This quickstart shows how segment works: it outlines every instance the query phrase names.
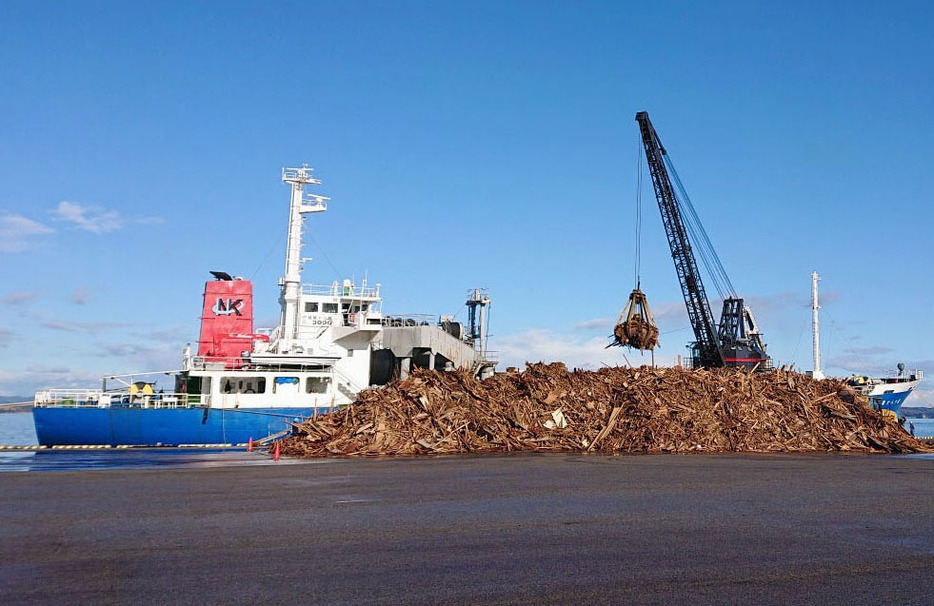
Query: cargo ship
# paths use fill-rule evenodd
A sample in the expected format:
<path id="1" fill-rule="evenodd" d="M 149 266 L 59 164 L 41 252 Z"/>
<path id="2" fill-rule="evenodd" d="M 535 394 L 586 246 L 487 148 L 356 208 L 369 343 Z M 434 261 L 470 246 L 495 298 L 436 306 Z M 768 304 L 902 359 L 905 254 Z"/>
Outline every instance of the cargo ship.
<path id="1" fill-rule="evenodd" d="M 923 380 L 923 370 L 906 371 L 904 364 L 898 363 L 897 372 L 888 377 L 876 378 L 854 374 L 846 379 L 846 383 L 868 399 L 872 407 L 881 412 L 892 415 L 897 419 L 902 405 L 913 390 Z M 819 317 L 818 284 L 820 276 L 815 270 L 811 275 L 813 351 L 813 370 L 810 374 L 816 379 L 823 379 L 824 375 L 821 369 L 821 359 L 819 329 Z"/>
<path id="2" fill-rule="evenodd" d="M 871 405 L 877 410 L 894 414 L 898 419 L 901 406 L 910 394 L 923 378 L 923 371 L 919 370 L 906 371 L 905 366 L 899 362 L 897 372 L 892 376 L 877 378 L 866 376 L 853 375 L 847 379 L 847 384 L 857 390 L 861 394 L 867 397 Z"/>
<path id="3" fill-rule="evenodd" d="M 480 289 L 472 289 L 467 296 L 468 323 L 464 325 L 442 315 L 438 321 L 429 316 L 383 316 L 380 286 L 346 280 L 325 285 L 302 284 L 302 240 L 305 218 L 328 209 L 329 198 L 305 190 L 320 183 L 309 166 L 282 169 L 281 180 L 291 186 L 285 272 L 279 283 L 280 324 L 268 330 L 254 327 L 252 282 L 221 271 L 212 271 L 213 278 L 205 283 L 197 351 L 184 347 L 180 370 L 113 375 L 103 378 L 99 389 L 47 389 L 36 392 L 32 411 L 39 445 L 161 446 L 242 444 L 263 441 L 288 432 L 292 424 L 310 416 L 328 413 L 353 401 L 360 390 L 406 375 L 414 366 L 444 370 L 463 367 L 482 377 L 493 373 L 496 364 L 487 348 L 486 320 L 491 299 Z"/>

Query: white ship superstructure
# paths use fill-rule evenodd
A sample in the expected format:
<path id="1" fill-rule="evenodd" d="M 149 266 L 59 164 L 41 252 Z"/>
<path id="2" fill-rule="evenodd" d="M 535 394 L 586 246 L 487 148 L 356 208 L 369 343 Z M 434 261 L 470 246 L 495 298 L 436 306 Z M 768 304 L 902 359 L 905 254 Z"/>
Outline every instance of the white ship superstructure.
<path id="1" fill-rule="evenodd" d="M 344 279 L 324 285 L 303 284 L 303 233 L 308 216 L 327 211 L 329 198 L 305 190 L 320 183 L 310 167 L 283 168 L 281 178 L 291 189 L 285 271 L 280 281 L 280 317 L 278 326 L 268 330 L 253 328 L 252 283 L 219 271 L 205 286 L 200 337 L 196 354 L 187 346 L 172 391 L 157 390 L 143 378 L 147 373 L 109 377 L 99 390 L 47 390 L 36 393 L 34 416 L 40 444 L 161 444 L 245 442 L 249 438 L 260 439 L 285 429 L 289 421 L 329 411 L 353 401 L 360 390 L 406 376 L 415 367 L 445 370 L 464 368 L 480 376 L 492 374 L 495 364 L 486 348 L 486 319 L 490 301 L 483 290 L 475 288 L 467 299 L 469 325 L 465 326 L 448 317 L 404 316 L 383 317 L 380 285 Z"/>
<path id="2" fill-rule="evenodd" d="M 348 279 L 326 285 L 302 284 L 302 267 L 310 258 L 302 258 L 304 226 L 308 216 L 326 211 L 329 198 L 306 191 L 306 186 L 322 184 L 313 174 L 313 169 L 305 167 L 282 169 L 282 181 L 291 186 L 289 221 L 284 276 L 279 280 L 280 323 L 270 331 L 258 330 L 256 334 L 266 338 L 255 339 L 251 351 L 244 361 L 243 372 L 256 372 L 271 369 L 292 369 L 306 388 L 299 390 L 298 398 L 318 407 L 344 404 L 353 400 L 359 391 L 371 385 L 370 374 L 370 353 L 378 347 L 382 324 L 380 285 L 370 286 L 365 279 L 359 286 Z M 196 358 L 190 362 L 193 373 L 209 372 L 203 366 L 204 361 Z"/>

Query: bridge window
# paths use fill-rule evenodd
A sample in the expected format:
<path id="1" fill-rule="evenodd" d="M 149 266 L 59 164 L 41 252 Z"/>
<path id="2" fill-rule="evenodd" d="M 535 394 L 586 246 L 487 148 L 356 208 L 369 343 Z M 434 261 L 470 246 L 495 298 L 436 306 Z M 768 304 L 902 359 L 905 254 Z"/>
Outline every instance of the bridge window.
<path id="1" fill-rule="evenodd" d="M 211 377 L 191 376 L 176 376 L 175 392 L 182 393 L 186 393 L 195 395 L 200 394 L 211 394 Z"/>
<path id="2" fill-rule="evenodd" d="M 338 313 L 338 303 L 323 303 L 323 313 Z"/>
<path id="3" fill-rule="evenodd" d="M 258 394 L 265 393 L 266 389 L 266 379 L 263 377 L 223 377 L 221 380 L 221 394 L 232 394 L 236 393 L 247 394 Z"/>
<path id="4" fill-rule="evenodd" d="M 309 377 L 306 382 L 306 393 L 322 394 L 327 393 L 328 387 L 330 383 L 330 377 Z"/>
<path id="5" fill-rule="evenodd" d="M 305 313 L 314 313 L 318 312 L 319 308 L 317 302 L 306 302 L 304 308 Z"/>

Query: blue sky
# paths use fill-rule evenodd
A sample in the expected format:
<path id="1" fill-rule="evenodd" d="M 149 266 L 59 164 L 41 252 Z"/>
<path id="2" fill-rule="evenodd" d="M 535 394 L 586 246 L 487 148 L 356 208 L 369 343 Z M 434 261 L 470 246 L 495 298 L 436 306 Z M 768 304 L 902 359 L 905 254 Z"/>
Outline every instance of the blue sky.
<path id="1" fill-rule="evenodd" d="M 277 278 L 282 272 L 288 189 L 279 180 L 279 167 L 307 162 L 324 182 L 319 192 L 333 199 L 329 212 L 312 218 L 305 280 L 324 284 L 344 275 L 382 283 L 386 312 L 461 313 L 467 289 L 485 285 L 493 298 L 493 344 L 505 363 L 558 358 L 575 367 L 623 363 L 622 351 L 602 348 L 633 283 L 638 110 L 648 110 L 738 291 L 752 302 L 774 358 L 810 369 L 809 272 L 823 274 L 825 361 L 831 374 L 885 371 L 900 361 L 934 372 L 930 316 L 934 294 L 929 267 L 934 155 L 934 73 L 931 63 L 932 10 L 924 3 L 799 3 L 451 2 L 151 3 L 10 1 L 0 4 L 0 395 L 27 394 L 39 386 L 85 384 L 108 372 L 174 368 L 184 343 L 196 339 L 201 290 L 210 269 L 222 269 L 254 279 L 260 319 L 276 318 Z M 658 361 L 671 362 L 691 336 L 651 188 L 644 189 L 642 282 L 663 331 Z M 934 405 L 934 389 L 913 398 Z"/>

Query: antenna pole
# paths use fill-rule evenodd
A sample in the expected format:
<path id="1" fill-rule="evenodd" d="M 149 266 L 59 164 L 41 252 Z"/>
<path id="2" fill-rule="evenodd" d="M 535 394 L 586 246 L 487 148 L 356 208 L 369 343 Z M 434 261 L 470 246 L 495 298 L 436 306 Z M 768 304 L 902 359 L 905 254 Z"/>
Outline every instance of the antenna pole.
<path id="1" fill-rule="evenodd" d="M 290 348 L 296 336 L 301 278 L 301 256 L 304 215 L 327 210 L 327 197 L 304 193 L 304 185 L 320 185 L 321 181 L 313 177 L 313 169 L 304 165 L 299 168 L 282 168 L 282 182 L 290 184 L 291 192 L 290 213 L 286 252 L 285 275 L 279 280 L 280 290 L 280 330 L 279 353 L 286 353 Z"/>
<path id="2" fill-rule="evenodd" d="M 811 275 L 812 281 L 812 315 L 813 337 L 813 371 L 812 375 L 814 379 L 821 380 L 826 378 L 821 369 L 820 347 L 819 338 L 819 311 L 820 307 L 818 303 L 818 282 L 821 278 L 815 270 Z"/>

